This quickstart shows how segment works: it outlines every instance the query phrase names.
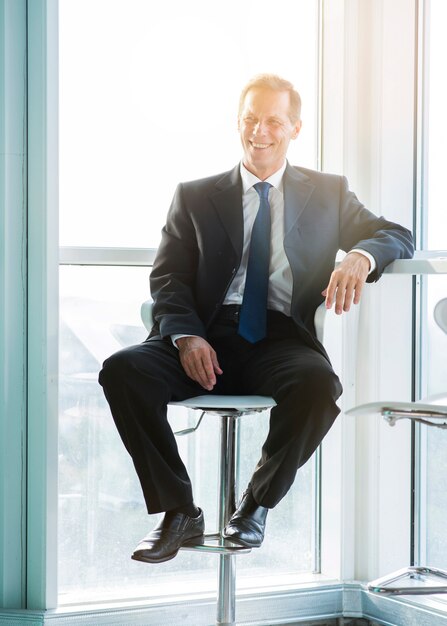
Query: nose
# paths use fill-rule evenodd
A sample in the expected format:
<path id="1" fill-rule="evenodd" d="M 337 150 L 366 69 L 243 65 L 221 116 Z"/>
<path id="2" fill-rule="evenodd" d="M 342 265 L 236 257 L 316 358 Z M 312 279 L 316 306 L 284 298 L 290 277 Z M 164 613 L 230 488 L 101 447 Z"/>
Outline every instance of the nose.
<path id="1" fill-rule="evenodd" d="M 264 129 L 264 125 L 261 121 L 257 121 L 253 128 L 253 135 L 262 134 Z"/>

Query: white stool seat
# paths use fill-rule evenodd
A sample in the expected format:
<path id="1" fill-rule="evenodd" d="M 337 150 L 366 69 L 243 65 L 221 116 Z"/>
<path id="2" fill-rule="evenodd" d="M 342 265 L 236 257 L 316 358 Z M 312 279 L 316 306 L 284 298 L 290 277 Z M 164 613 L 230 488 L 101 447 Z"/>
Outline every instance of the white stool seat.
<path id="1" fill-rule="evenodd" d="M 207 413 L 226 414 L 230 411 L 232 416 L 234 413 L 241 414 L 248 414 L 265 410 L 273 407 L 277 403 L 270 397 L 253 395 L 253 396 L 218 395 L 208 394 L 194 397 L 177 402 L 171 402 L 170 405 L 175 406 L 183 406 L 188 408 L 201 410 Z"/>
<path id="2" fill-rule="evenodd" d="M 368 403 L 354 407 L 346 411 L 346 415 L 358 416 L 381 415 L 393 427 L 400 419 L 408 419 L 431 426 L 442 428 L 447 428 L 447 396 L 443 394 L 435 396 L 424 402 L 394 401 L 383 401 Z"/>

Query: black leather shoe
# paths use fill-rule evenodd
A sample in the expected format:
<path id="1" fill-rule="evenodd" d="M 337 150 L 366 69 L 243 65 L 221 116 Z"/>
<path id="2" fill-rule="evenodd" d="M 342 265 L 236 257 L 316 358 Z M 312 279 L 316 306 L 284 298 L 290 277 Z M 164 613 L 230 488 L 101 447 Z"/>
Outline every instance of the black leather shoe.
<path id="1" fill-rule="evenodd" d="M 223 537 L 233 542 L 246 547 L 260 547 L 263 542 L 268 508 L 258 505 L 254 499 L 251 490 L 247 490 L 243 495 L 240 503 L 237 509 L 225 527 L 223 533 Z"/>
<path id="2" fill-rule="evenodd" d="M 136 548 L 131 558 L 135 560 L 151 563 L 159 563 L 170 560 L 176 556 L 181 546 L 186 545 L 191 539 L 195 539 L 195 543 L 203 542 L 204 524 L 204 520 L 203 511 L 199 509 L 201 514 L 196 518 L 192 518 L 185 514 L 167 512 L 164 517 L 150 533 L 145 537 L 142 540 Z"/>

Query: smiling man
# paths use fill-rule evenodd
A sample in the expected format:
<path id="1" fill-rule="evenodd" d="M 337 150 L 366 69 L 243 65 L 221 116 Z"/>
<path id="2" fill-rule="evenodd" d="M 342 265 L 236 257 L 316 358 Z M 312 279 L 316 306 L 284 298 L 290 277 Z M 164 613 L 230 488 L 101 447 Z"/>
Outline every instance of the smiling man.
<path id="1" fill-rule="evenodd" d="M 178 185 L 170 210 L 150 278 L 155 325 L 145 343 L 125 349 L 108 358 L 99 377 L 123 442 L 134 461 L 149 513 L 166 512 L 161 521 L 139 544 L 131 558 L 155 564 L 174 558 L 182 544 L 204 533 L 204 512 L 194 503 L 191 483 L 166 417 L 168 403 L 205 393 L 272 395 L 277 404 L 271 411 L 269 431 L 250 482 L 224 532 L 225 537 L 242 546 L 259 547 L 263 541 L 267 514 L 287 493 L 299 468 L 308 460 L 331 426 L 339 411 L 336 402 L 343 390 L 322 345 L 316 339 L 313 321 L 316 308 L 324 300 L 340 314 L 359 301 L 365 281 L 376 281 L 391 260 L 412 257 L 413 247 L 410 231 L 368 211 L 348 188 L 346 178 L 288 165 L 286 155 L 290 141 L 297 139 L 300 131 L 300 96 L 289 82 L 275 75 L 260 75 L 250 81 L 241 94 L 238 124 L 243 153 L 242 162 L 226 173 Z M 348 254 L 334 271 L 335 256 L 340 248 Z"/>
<path id="2" fill-rule="evenodd" d="M 241 97 L 238 124 L 244 155 L 243 163 L 245 167 L 263 181 L 280 169 L 284 163 L 288 147 L 291 139 L 296 139 L 301 129 L 300 112 L 300 101 L 295 95 L 295 101 L 293 102 L 289 91 L 275 91 L 265 87 L 259 86 L 245 89 Z"/>

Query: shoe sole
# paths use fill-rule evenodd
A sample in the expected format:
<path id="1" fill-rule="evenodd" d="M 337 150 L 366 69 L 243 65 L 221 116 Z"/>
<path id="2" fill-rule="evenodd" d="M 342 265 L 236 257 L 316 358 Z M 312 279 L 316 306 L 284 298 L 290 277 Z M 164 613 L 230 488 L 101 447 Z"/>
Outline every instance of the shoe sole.
<path id="1" fill-rule="evenodd" d="M 155 564 L 165 562 L 171 560 L 176 557 L 181 547 L 190 545 L 203 544 L 204 542 L 204 534 L 189 538 L 183 542 L 179 548 L 174 552 L 161 558 L 153 558 L 141 556 L 138 556 L 134 554 L 131 555 L 131 559 L 137 561 Z"/>

